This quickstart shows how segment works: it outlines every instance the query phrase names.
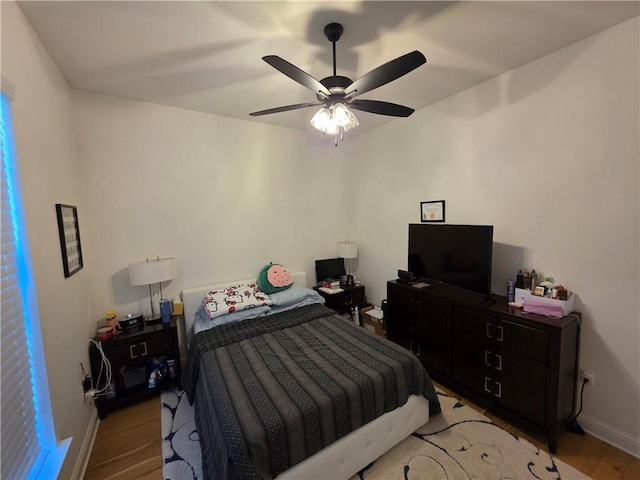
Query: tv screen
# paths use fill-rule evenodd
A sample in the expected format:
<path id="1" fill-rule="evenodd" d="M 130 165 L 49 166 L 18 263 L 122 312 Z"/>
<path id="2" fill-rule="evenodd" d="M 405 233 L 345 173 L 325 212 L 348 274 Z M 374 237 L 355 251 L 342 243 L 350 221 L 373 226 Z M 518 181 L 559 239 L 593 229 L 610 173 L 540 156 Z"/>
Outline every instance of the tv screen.
<path id="1" fill-rule="evenodd" d="M 341 276 L 346 274 L 344 259 L 342 258 L 331 258 L 333 259 L 315 260 L 316 270 L 316 278 L 317 282 L 321 282 L 324 280 L 339 280 Z"/>
<path id="2" fill-rule="evenodd" d="M 493 226 L 477 225 L 419 224 L 410 224 L 408 238 L 408 270 L 415 276 L 428 280 L 440 282 L 474 292 L 487 297 L 491 294 L 492 249 L 493 245 Z"/>

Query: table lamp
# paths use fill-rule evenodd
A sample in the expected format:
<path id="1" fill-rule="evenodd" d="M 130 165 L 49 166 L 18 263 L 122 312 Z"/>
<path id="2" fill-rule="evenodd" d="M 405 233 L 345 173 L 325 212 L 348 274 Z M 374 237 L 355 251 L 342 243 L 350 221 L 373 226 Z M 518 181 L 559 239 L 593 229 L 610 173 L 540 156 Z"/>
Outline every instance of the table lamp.
<path id="1" fill-rule="evenodd" d="M 344 242 L 338 242 L 337 247 L 338 256 L 345 259 L 346 271 L 347 275 L 351 275 L 350 268 L 350 260 L 358 257 L 357 243 L 351 242 L 345 240 Z"/>
<path id="2" fill-rule="evenodd" d="M 161 282 L 171 280 L 177 276 L 177 260 L 173 257 L 166 257 L 162 258 L 158 257 L 155 259 L 148 259 L 132 263 L 128 266 L 131 284 L 135 286 L 142 285 L 148 285 L 151 305 L 151 316 L 146 323 L 156 323 L 160 321 L 160 316 L 156 316 L 153 299 L 153 293 L 152 286 L 157 284 L 160 294 L 160 298 L 162 298 L 162 287 Z"/>

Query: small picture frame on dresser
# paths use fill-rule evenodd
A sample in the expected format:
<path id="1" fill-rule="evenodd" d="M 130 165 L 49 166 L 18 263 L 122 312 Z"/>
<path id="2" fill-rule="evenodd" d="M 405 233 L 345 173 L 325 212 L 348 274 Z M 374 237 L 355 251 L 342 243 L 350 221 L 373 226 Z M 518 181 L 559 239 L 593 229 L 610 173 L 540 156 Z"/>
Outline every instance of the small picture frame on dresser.
<path id="1" fill-rule="evenodd" d="M 438 200 L 436 201 L 429 201 L 421 202 L 420 205 L 421 222 L 445 222 L 445 200 Z"/>

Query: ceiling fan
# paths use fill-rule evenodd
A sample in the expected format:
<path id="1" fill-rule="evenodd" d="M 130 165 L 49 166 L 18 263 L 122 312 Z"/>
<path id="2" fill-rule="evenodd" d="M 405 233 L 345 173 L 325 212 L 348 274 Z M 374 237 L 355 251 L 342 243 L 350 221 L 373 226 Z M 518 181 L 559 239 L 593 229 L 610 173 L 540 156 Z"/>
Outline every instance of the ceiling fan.
<path id="1" fill-rule="evenodd" d="M 425 63 L 426 59 L 422 53 L 416 50 L 388 62 L 374 69 L 355 80 L 336 74 L 336 43 L 340 38 L 344 30 L 340 23 L 330 23 L 324 27 L 324 34 L 333 45 L 333 75 L 319 81 L 299 68 L 276 55 L 264 56 L 263 60 L 276 69 L 316 94 L 317 101 L 283 106 L 250 113 L 251 116 L 259 116 L 317 106 L 323 106 L 310 121 L 314 127 L 326 134 L 335 136 L 335 145 L 339 136 L 342 141 L 343 133 L 356 127 L 360 123 L 350 109 L 377 114 L 396 117 L 409 117 L 415 110 L 402 105 L 377 100 L 357 99 L 355 97 L 384 85 L 405 75 Z"/>

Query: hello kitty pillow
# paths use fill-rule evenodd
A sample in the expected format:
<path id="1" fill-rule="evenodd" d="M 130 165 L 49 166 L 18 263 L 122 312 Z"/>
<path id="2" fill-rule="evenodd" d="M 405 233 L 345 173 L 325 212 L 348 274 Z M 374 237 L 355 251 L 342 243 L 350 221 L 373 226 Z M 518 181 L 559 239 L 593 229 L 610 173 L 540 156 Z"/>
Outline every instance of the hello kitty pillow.
<path id="1" fill-rule="evenodd" d="M 271 263 L 263 267 L 258 275 L 256 282 L 259 288 L 265 293 L 270 294 L 282 291 L 290 288 L 293 283 L 293 278 L 288 269 L 281 265 Z"/>
<path id="2" fill-rule="evenodd" d="M 263 306 L 269 306 L 273 303 L 270 298 L 255 283 L 230 286 L 222 289 L 208 292 L 203 301 L 203 305 L 209 318 L 212 319 L 225 315 L 230 314 Z"/>

